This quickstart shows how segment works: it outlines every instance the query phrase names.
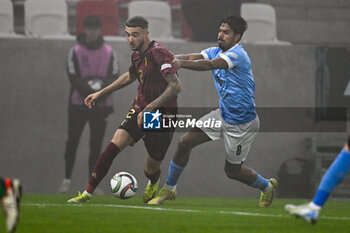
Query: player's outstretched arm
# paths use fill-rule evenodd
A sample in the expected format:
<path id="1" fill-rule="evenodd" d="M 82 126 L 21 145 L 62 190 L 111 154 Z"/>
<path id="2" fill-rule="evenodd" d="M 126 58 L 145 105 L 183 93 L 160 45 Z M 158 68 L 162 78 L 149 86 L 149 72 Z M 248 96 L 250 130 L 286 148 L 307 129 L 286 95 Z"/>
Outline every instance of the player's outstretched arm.
<path id="1" fill-rule="evenodd" d="M 181 84 L 176 74 L 170 74 L 170 73 L 165 76 L 165 79 L 168 83 L 168 85 L 161 95 L 145 107 L 144 111 L 149 111 L 154 110 L 161 107 L 170 100 L 176 96 L 182 89 Z"/>
<path id="2" fill-rule="evenodd" d="M 86 103 L 84 104 L 90 108 L 91 108 L 94 106 L 96 101 L 101 98 L 109 94 L 126 86 L 130 84 L 137 79 L 136 75 L 134 75 L 128 72 L 126 72 L 113 82 L 111 84 L 97 92 L 91 94 L 87 96 L 84 102 Z"/>
<path id="3" fill-rule="evenodd" d="M 108 86 L 101 90 L 101 92 L 103 96 L 107 95 L 124 87 L 127 86 L 136 80 L 137 76 L 131 73 L 127 72 L 126 72 Z"/>
<path id="4" fill-rule="evenodd" d="M 170 73 L 165 76 L 165 78 L 168 83 L 168 85 L 161 95 L 145 107 L 142 112 L 139 113 L 138 118 L 138 123 L 139 127 L 140 127 L 142 120 L 143 112 L 146 111 L 151 111 L 157 109 L 161 107 L 166 103 L 177 95 L 182 89 L 181 84 L 176 74 L 170 74 Z"/>
<path id="5" fill-rule="evenodd" d="M 175 58 L 179 60 L 195 60 L 204 59 L 203 55 L 199 53 L 192 53 L 190 54 L 181 54 L 175 55 Z"/>
<path id="6" fill-rule="evenodd" d="M 228 69 L 228 65 L 226 61 L 225 60 L 221 58 L 217 58 L 210 60 L 201 59 L 195 60 L 180 60 L 176 58 L 175 58 L 173 62 L 174 62 L 176 68 L 178 69 L 183 68 L 192 70 L 203 71 L 211 70 L 216 69 Z"/>

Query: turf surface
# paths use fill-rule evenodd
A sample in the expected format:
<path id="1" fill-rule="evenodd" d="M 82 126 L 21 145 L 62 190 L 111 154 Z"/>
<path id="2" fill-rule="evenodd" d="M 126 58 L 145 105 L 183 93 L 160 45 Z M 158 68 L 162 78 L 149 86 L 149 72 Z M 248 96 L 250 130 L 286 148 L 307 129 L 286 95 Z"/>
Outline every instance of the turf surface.
<path id="1" fill-rule="evenodd" d="M 21 233 L 94 233 L 158 233 L 179 233 L 189 232 L 193 233 L 218 232 L 222 233 L 235 232 L 239 233 L 252 232 L 257 233 L 261 232 L 268 233 L 279 232 L 277 233 L 330 232 L 335 233 L 350 232 L 350 201 L 328 201 L 317 224 L 312 226 L 299 219 L 292 218 L 283 210 L 284 204 L 289 203 L 298 204 L 305 203 L 305 200 L 276 199 L 270 208 L 265 209 L 258 207 L 258 199 L 200 198 L 178 198 L 174 201 L 169 201 L 160 206 L 149 206 L 144 204 L 139 196 L 126 200 L 120 200 L 110 196 L 95 196 L 88 204 L 74 205 L 65 203 L 73 195 L 25 194 L 22 198 L 20 223 L 16 232 Z M 4 217 L 0 216 L 0 232 L 5 232 Z"/>

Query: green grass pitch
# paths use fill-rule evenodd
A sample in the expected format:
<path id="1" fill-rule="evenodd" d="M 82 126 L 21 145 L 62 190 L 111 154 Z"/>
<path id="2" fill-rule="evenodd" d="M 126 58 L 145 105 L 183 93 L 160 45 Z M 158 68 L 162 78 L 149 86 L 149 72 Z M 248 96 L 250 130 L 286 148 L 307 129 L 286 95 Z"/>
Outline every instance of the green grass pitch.
<path id="1" fill-rule="evenodd" d="M 350 201 L 336 201 L 330 200 L 323 209 L 320 220 L 313 226 L 306 223 L 302 220 L 293 218 L 287 215 L 283 208 L 286 203 L 302 204 L 306 200 L 276 199 L 270 208 L 259 208 L 257 199 L 227 198 L 191 198 L 179 197 L 174 201 L 169 201 L 160 206 L 150 206 L 143 204 L 140 195 L 127 200 L 120 200 L 110 195 L 101 196 L 97 195 L 87 204 L 75 205 L 65 203 L 73 195 L 24 194 L 22 201 L 20 222 L 16 232 L 21 233 L 122 233 L 182 233 L 186 232 L 193 233 L 204 233 L 208 232 L 223 233 L 235 232 L 240 233 L 251 232 L 258 233 L 262 232 L 267 233 L 303 233 L 318 232 L 316 233 L 330 232 L 335 233 L 350 232 Z M 5 232 L 4 216 L 0 216 L 0 232 Z"/>

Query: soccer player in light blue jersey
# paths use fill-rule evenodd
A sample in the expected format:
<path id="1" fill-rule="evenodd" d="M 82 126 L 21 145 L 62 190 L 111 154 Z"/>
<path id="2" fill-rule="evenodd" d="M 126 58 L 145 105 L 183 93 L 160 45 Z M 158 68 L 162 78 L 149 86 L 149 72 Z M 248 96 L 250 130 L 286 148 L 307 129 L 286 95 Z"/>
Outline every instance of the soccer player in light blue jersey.
<path id="1" fill-rule="evenodd" d="M 319 214 L 322 208 L 330 195 L 334 190 L 345 178 L 350 168 L 350 151 L 349 153 L 350 136 L 348 141 L 340 152 L 337 157 L 324 175 L 319 186 L 315 196 L 311 202 L 307 204 L 297 205 L 287 204 L 284 209 L 293 216 L 303 218 L 307 222 L 311 224 L 315 224 L 319 218 Z"/>
<path id="2" fill-rule="evenodd" d="M 268 207 L 272 203 L 274 190 L 277 188 L 277 180 L 273 178 L 268 180 L 255 171 L 251 168 L 243 165 L 259 127 L 259 119 L 256 113 L 254 99 L 255 85 L 251 67 L 251 63 L 247 53 L 242 46 L 238 44 L 247 27 L 245 20 L 239 16 L 230 16 L 222 19 L 220 25 L 218 36 L 218 47 L 212 47 L 204 50 L 200 53 L 181 55 L 175 56 L 174 64 L 177 69 L 183 68 L 193 70 L 201 71 L 212 70 L 215 86 L 220 99 L 219 104 L 219 108 L 202 117 L 200 120 L 203 121 L 214 118 L 222 123 L 220 127 L 194 128 L 180 138 L 174 157 L 169 166 L 168 177 L 166 184 L 148 204 L 160 204 L 166 200 L 176 198 L 176 188 L 179 178 L 189 159 L 191 150 L 196 146 L 209 141 L 223 138 L 226 151 L 225 172 L 228 177 L 246 184 L 250 186 L 261 190 L 261 195 L 259 203 L 260 207 Z"/>

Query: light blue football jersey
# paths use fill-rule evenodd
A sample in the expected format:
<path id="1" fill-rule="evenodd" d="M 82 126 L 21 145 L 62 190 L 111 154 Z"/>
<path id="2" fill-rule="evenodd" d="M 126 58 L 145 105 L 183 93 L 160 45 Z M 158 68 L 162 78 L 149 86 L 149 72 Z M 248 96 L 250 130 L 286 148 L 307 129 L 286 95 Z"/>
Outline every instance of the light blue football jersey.
<path id="1" fill-rule="evenodd" d="M 220 99 L 219 102 L 222 116 L 225 122 L 232 124 L 243 124 L 252 121 L 256 116 L 256 112 L 254 100 L 255 84 L 251 66 L 250 58 L 248 57 L 247 53 L 241 45 L 236 44 L 234 47 L 223 53 L 219 47 L 213 47 L 206 49 L 201 52 L 205 59 L 210 60 L 220 57 L 226 61 L 229 67 L 227 70 L 223 69 L 216 69 L 212 70 L 215 86 Z"/>

